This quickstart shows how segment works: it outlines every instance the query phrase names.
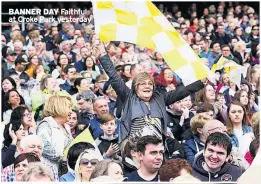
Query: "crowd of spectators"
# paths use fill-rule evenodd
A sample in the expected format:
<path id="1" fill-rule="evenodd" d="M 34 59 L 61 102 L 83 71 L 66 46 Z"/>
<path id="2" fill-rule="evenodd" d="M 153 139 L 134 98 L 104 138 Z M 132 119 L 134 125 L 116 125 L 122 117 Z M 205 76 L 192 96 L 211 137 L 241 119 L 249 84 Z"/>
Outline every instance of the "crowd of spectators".
<path id="1" fill-rule="evenodd" d="M 225 70 L 221 69 L 215 71 L 215 81 L 211 81 L 206 78 L 184 86 L 180 77 L 170 69 L 161 54 L 140 46 L 120 41 L 101 42 L 94 30 L 95 26 L 92 8 L 84 10 L 84 16 L 90 20 L 89 24 L 78 22 L 74 23 L 40 22 L 36 25 L 28 23 L 24 31 L 18 22 L 12 22 L 10 29 L 2 32 L 2 130 L 1 182 L 30 181 L 59 181 L 64 182 L 77 181 L 92 182 L 153 181 L 188 182 L 215 181 L 219 182 L 236 181 L 249 167 L 259 149 L 260 136 L 259 131 L 260 66 L 259 61 L 259 17 L 254 8 L 247 5 L 230 2 L 220 2 L 218 6 L 213 5 L 204 8 L 203 16 L 199 18 L 197 9 L 198 3 L 192 3 L 187 12 L 182 12 L 175 3 L 170 9 L 159 3 L 158 8 L 172 24 L 183 38 L 210 69 L 218 62 L 221 56 L 244 67 L 247 72 L 240 76 L 242 85 L 238 86 L 230 80 Z M 66 157 L 63 153 L 75 138 L 88 129 L 94 142 L 81 141 L 71 146 Z M 61 14 L 58 16 L 75 16 Z M 172 62 L 180 62 L 174 58 Z"/>

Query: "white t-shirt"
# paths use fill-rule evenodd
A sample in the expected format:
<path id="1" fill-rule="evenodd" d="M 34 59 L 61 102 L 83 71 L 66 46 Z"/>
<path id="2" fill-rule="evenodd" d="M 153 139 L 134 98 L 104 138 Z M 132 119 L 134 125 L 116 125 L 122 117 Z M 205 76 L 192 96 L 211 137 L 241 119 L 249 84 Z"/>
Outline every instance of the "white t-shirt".
<path id="1" fill-rule="evenodd" d="M 238 140 L 239 144 L 239 151 L 244 155 L 249 151 L 249 147 L 251 142 L 254 138 L 254 134 L 251 132 L 247 133 L 243 135 L 243 130 L 241 129 L 237 130 L 239 129 L 234 129 L 234 133 L 236 136 Z"/>

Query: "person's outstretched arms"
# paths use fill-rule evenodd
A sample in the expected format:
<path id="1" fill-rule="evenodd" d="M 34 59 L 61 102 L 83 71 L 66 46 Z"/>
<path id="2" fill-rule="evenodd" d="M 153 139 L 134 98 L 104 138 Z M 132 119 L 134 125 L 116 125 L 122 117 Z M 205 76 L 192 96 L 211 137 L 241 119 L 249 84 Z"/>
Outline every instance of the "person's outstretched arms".
<path id="1" fill-rule="evenodd" d="M 164 93 L 164 98 L 166 106 L 170 105 L 180 100 L 181 100 L 186 97 L 200 90 L 204 87 L 204 85 L 202 81 L 197 81 L 185 87 L 183 86 L 179 87 L 175 90 L 174 90 Z"/>

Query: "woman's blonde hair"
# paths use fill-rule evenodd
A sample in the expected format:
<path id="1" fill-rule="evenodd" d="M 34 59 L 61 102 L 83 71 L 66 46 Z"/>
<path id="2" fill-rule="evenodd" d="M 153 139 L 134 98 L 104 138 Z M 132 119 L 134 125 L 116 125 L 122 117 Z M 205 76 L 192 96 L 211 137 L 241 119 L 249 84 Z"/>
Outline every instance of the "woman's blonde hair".
<path id="1" fill-rule="evenodd" d="M 203 128 L 203 127 L 208 120 L 213 119 L 212 117 L 204 113 L 201 113 L 197 114 L 191 119 L 190 124 L 191 129 L 193 134 L 195 135 L 199 135 L 198 134 L 197 128 Z"/>
<path id="2" fill-rule="evenodd" d="M 133 80 L 132 85 L 132 89 L 135 93 L 136 92 L 138 85 L 145 81 L 146 80 L 151 80 L 153 83 L 153 87 L 155 90 L 155 84 L 154 80 L 152 76 L 146 72 L 143 72 L 139 73 Z"/>
<path id="3" fill-rule="evenodd" d="M 39 36 L 39 32 L 35 30 L 33 32 L 32 30 L 29 34 L 29 36 L 30 38 L 34 36 L 38 38 Z"/>
<path id="4" fill-rule="evenodd" d="M 257 112 L 253 114 L 252 118 L 252 122 L 251 125 L 252 123 L 253 132 L 256 138 L 259 138 L 260 134 L 260 112 Z"/>
<path id="5" fill-rule="evenodd" d="M 44 89 L 46 89 L 47 83 L 49 78 L 52 78 L 52 75 L 48 74 L 44 75 L 43 75 L 40 82 L 40 88 L 42 92 Z"/>
<path id="6" fill-rule="evenodd" d="M 234 51 L 235 51 L 239 52 L 243 45 L 244 46 L 246 47 L 246 43 L 243 41 L 239 41 L 235 43 L 234 46 Z"/>
<path id="7" fill-rule="evenodd" d="M 30 179 L 32 175 L 33 176 L 37 178 L 39 178 L 46 177 L 46 176 L 50 178 L 51 181 L 54 181 L 53 175 L 52 174 L 50 168 L 47 167 L 47 166 L 40 162 L 35 162 L 37 163 L 30 163 L 27 168 L 22 178 L 23 183 L 24 182 L 27 181 L 27 183 Z"/>
<path id="8" fill-rule="evenodd" d="M 68 118 L 68 116 L 70 112 L 70 107 L 71 107 L 73 103 L 71 97 L 67 96 L 61 96 L 53 95 L 55 96 L 50 96 L 47 100 L 44 106 L 44 108 L 43 115 L 46 117 L 52 116 L 53 117 L 60 116 L 64 118 Z"/>
<path id="9" fill-rule="evenodd" d="M 121 163 L 115 160 L 105 159 L 107 160 L 104 160 L 100 162 L 97 164 L 92 172 L 91 177 L 90 175 L 90 180 L 96 178 L 100 176 L 108 175 L 108 170 L 110 166 L 110 165 L 114 163 L 119 165 L 122 169 L 122 167 Z"/>
<path id="10" fill-rule="evenodd" d="M 80 170 L 80 162 L 83 156 L 86 154 L 93 158 L 94 159 L 98 159 L 100 161 L 104 159 L 100 156 L 102 155 L 97 154 L 95 150 L 90 149 L 86 149 L 88 150 L 83 151 L 79 156 L 76 162 L 74 170 L 75 170 L 75 177 L 76 181 L 82 181 L 82 174 Z"/>

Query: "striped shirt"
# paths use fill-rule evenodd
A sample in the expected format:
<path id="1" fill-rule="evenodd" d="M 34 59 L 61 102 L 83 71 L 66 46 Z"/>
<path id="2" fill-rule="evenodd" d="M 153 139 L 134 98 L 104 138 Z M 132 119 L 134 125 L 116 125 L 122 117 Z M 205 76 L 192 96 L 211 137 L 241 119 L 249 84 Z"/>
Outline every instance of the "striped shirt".
<path id="1" fill-rule="evenodd" d="M 161 139 L 162 139 L 162 133 L 161 122 L 159 118 L 153 118 L 148 115 L 146 116 L 134 119 L 132 122 L 130 134 L 131 137 L 140 137 L 148 135 L 154 135 Z"/>

